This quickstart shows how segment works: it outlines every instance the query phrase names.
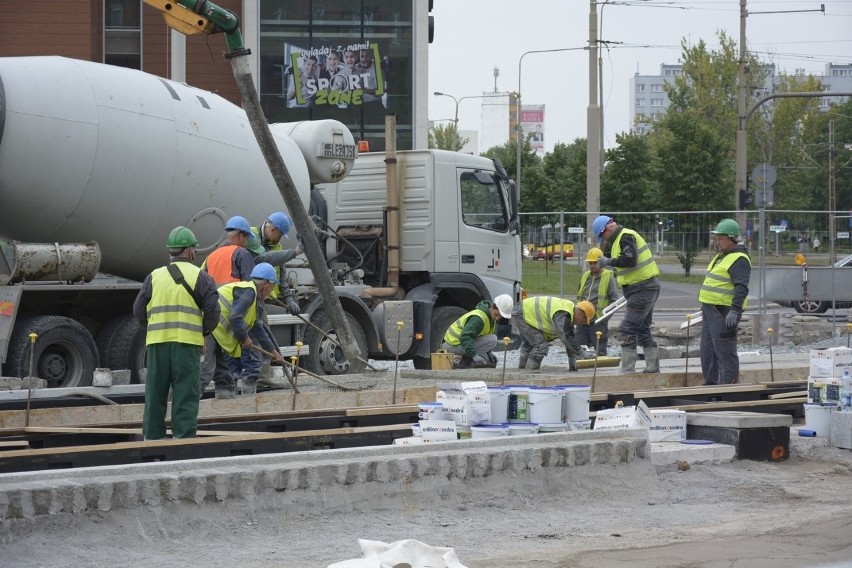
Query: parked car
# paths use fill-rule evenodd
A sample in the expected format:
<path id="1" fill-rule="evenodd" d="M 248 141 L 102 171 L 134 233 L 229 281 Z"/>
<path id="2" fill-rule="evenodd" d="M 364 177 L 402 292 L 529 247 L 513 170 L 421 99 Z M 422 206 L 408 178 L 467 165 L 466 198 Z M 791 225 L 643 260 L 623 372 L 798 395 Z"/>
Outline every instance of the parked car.
<path id="1" fill-rule="evenodd" d="M 766 267 L 764 296 L 767 301 L 794 308 L 799 314 L 823 314 L 831 307 L 833 293 L 836 307 L 841 309 L 852 308 L 852 254 L 834 262 L 834 283 L 832 287 L 832 266 L 807 267 L 807 300 L 804 296 L 803 281 L 804 270 L 800 267 Z M 753 299 L 757 295 L 759 288 L 759 271 L 753 268 L 750 289 Z"/>

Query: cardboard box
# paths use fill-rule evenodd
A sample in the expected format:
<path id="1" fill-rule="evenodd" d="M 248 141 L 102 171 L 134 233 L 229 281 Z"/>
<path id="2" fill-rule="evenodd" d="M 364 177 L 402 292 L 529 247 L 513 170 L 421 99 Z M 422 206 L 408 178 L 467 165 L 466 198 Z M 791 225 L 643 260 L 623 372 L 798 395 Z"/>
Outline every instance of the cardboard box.
<path id="1" fill-rule="evenodd" d="M 443 403 L 445 416 L 454 421 L 458 425 L 467 426 L 490 422 L 491 413 L 490 395 L 484 381 L 472 381 L 457 383 L 437 383 L 439 390 L 436 396 L 437 401 Z"/>
<path id="2" fill-rule="evenodd" d="M 595 420 L 593 430 L 608 430 L 625 429 L 635 427 L 651 428 L 652 420 L 650 412 L 646 404 L 641 399 L 636 406 L 622 407 L 598 411 Z"/>
<path id="3" fill-rule="evenodd" d="M 448 441 L 455 441 L 459 438 L 456 427 L 456 423 L 450 420 L 428 420 L 420 422 L 421 438 L 424 443 Z"/>
<path id="4" fill-rule="evenodd" d="M 687 426 L 686 417 L 686 412 L 679 410 L 651 410 L 651 425 L 649 429 L 649 438 L 651 442 L 676 441 L 680 441 L 686 439 L 686 430 Z"/>
<path id="5" fill-rule="evenodd" d="M 845 347 L 834 347 L 825 349 L 815 349 L 811 350 L 810 359 L 810 369 L 809 376 L 813 377 L 832 378 L 840 378 L 843 374 L 843 370 L 849 370 L 852 374 L 852 349 Z"/>
<path id="6" fill-rule="evenodd" d="M 838 378 L 830 378 L 816 377 L 808 376 L 808 395 L 807 402 L 816 404 L 829 403 L 833 403 L 840 404 L 842 381 Z"/>

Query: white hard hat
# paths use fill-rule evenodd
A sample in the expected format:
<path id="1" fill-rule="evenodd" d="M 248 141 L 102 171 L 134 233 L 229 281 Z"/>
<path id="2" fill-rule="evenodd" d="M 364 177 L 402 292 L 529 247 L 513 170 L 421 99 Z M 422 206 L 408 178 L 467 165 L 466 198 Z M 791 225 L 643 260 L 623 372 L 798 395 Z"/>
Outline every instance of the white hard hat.
<path id="1" fill-rule="evenodd" d="M 498 309 L 502 317 L 507 319 L 511 317 L 511 311 L 514 305 L 512 298 L 507 294 L 501 294 L 494 299 L 494 303 Z"/>

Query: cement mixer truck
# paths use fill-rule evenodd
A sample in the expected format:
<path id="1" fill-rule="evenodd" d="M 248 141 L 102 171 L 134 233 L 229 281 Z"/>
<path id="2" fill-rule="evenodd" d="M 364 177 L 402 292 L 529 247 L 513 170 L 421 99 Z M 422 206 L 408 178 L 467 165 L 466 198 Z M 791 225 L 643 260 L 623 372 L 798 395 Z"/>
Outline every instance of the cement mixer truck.
<path id="1" fill-rule="evenodd" d="M 39 376 L 51 386 L 90 385 L 94 368 L 130 369 L 134 382 L 145 365 L 144 331 L 130 316 L 131 305 L 144 275 L 167 261 L 165 237 L 175 225 L 188 225 L 198 238 L 201 258 L 222 243 L 225 220 L 238 213 L 257 225 L 284 205 L 241 109 L 213 93 L 134 70 L 58 57 L 0 58 L 0 334 L 0 359 L 4 376 Z M 303 314 L 295 317 L 270 304 L 269 321 L 283 349 L 302 341 L 302 365 L 319 374 L 342 374 L 364 370 L 366 357 L 352 362 L 343 356 L 313 278 L 317 270 L 329 271 L 360 350 L 370 358 L 412 360 L 418 368 L 427 368 L 447 326 L 481 299 L 507 293 L 519 299 L 521 266 L 517 191 L 499 162 L 471 155 L 432 150 L 398 152 L 389 172 L 385 154 L 359 153 L 349 129 L 334 120 L 269 125 L 281 155 L 321 240 L 327 266 L 308 266 L 303 257 L 286 265 L 285 285 L 297 293 Z M 387 319 L 404 318 L 410 342 L 389 337 Z M 294 247 L 298 237 L 293 230 L 286 243 Z"/>

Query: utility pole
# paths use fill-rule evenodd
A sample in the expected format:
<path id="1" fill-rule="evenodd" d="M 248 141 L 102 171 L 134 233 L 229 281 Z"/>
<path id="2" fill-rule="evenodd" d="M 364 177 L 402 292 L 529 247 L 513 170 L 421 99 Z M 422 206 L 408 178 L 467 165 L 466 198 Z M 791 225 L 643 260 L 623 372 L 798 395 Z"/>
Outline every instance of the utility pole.
<path id="1" fill-rule="evenodd" d="M 590 0 L 589 27 L 589 104 L 587 114 L 587 216 L 586 232 L 587 236 L 586 242 L 590 244 L 593 242 L 592 231 L 592 222 L 600 212 L 601 143 L 601 108 L 598 103 L 597 88 L 597 72 L 598 48 L 596 0 Z"/>
<path id="2" fill-rule="evenodd" d="M 747 147 L 746 124 L 747 120 L 746 111 L 747 89 L 746 77 L 747 73 L 746 66 L 747 55 L 746 46 L 746 22 L 748 13 L 746 4 L 747 0 L 740 0 L 740 27 L 738 73 L 738 105 L 737 109 L 738 119 L 736 137 L 736 166 L 734 196 L 734 207 L 739 208 L 739 200 L 740 190 L 747 190 Z M 740 227 L 745 227 L 746 219 L 746 211 L 736 210 L 736 220 Z"/>

